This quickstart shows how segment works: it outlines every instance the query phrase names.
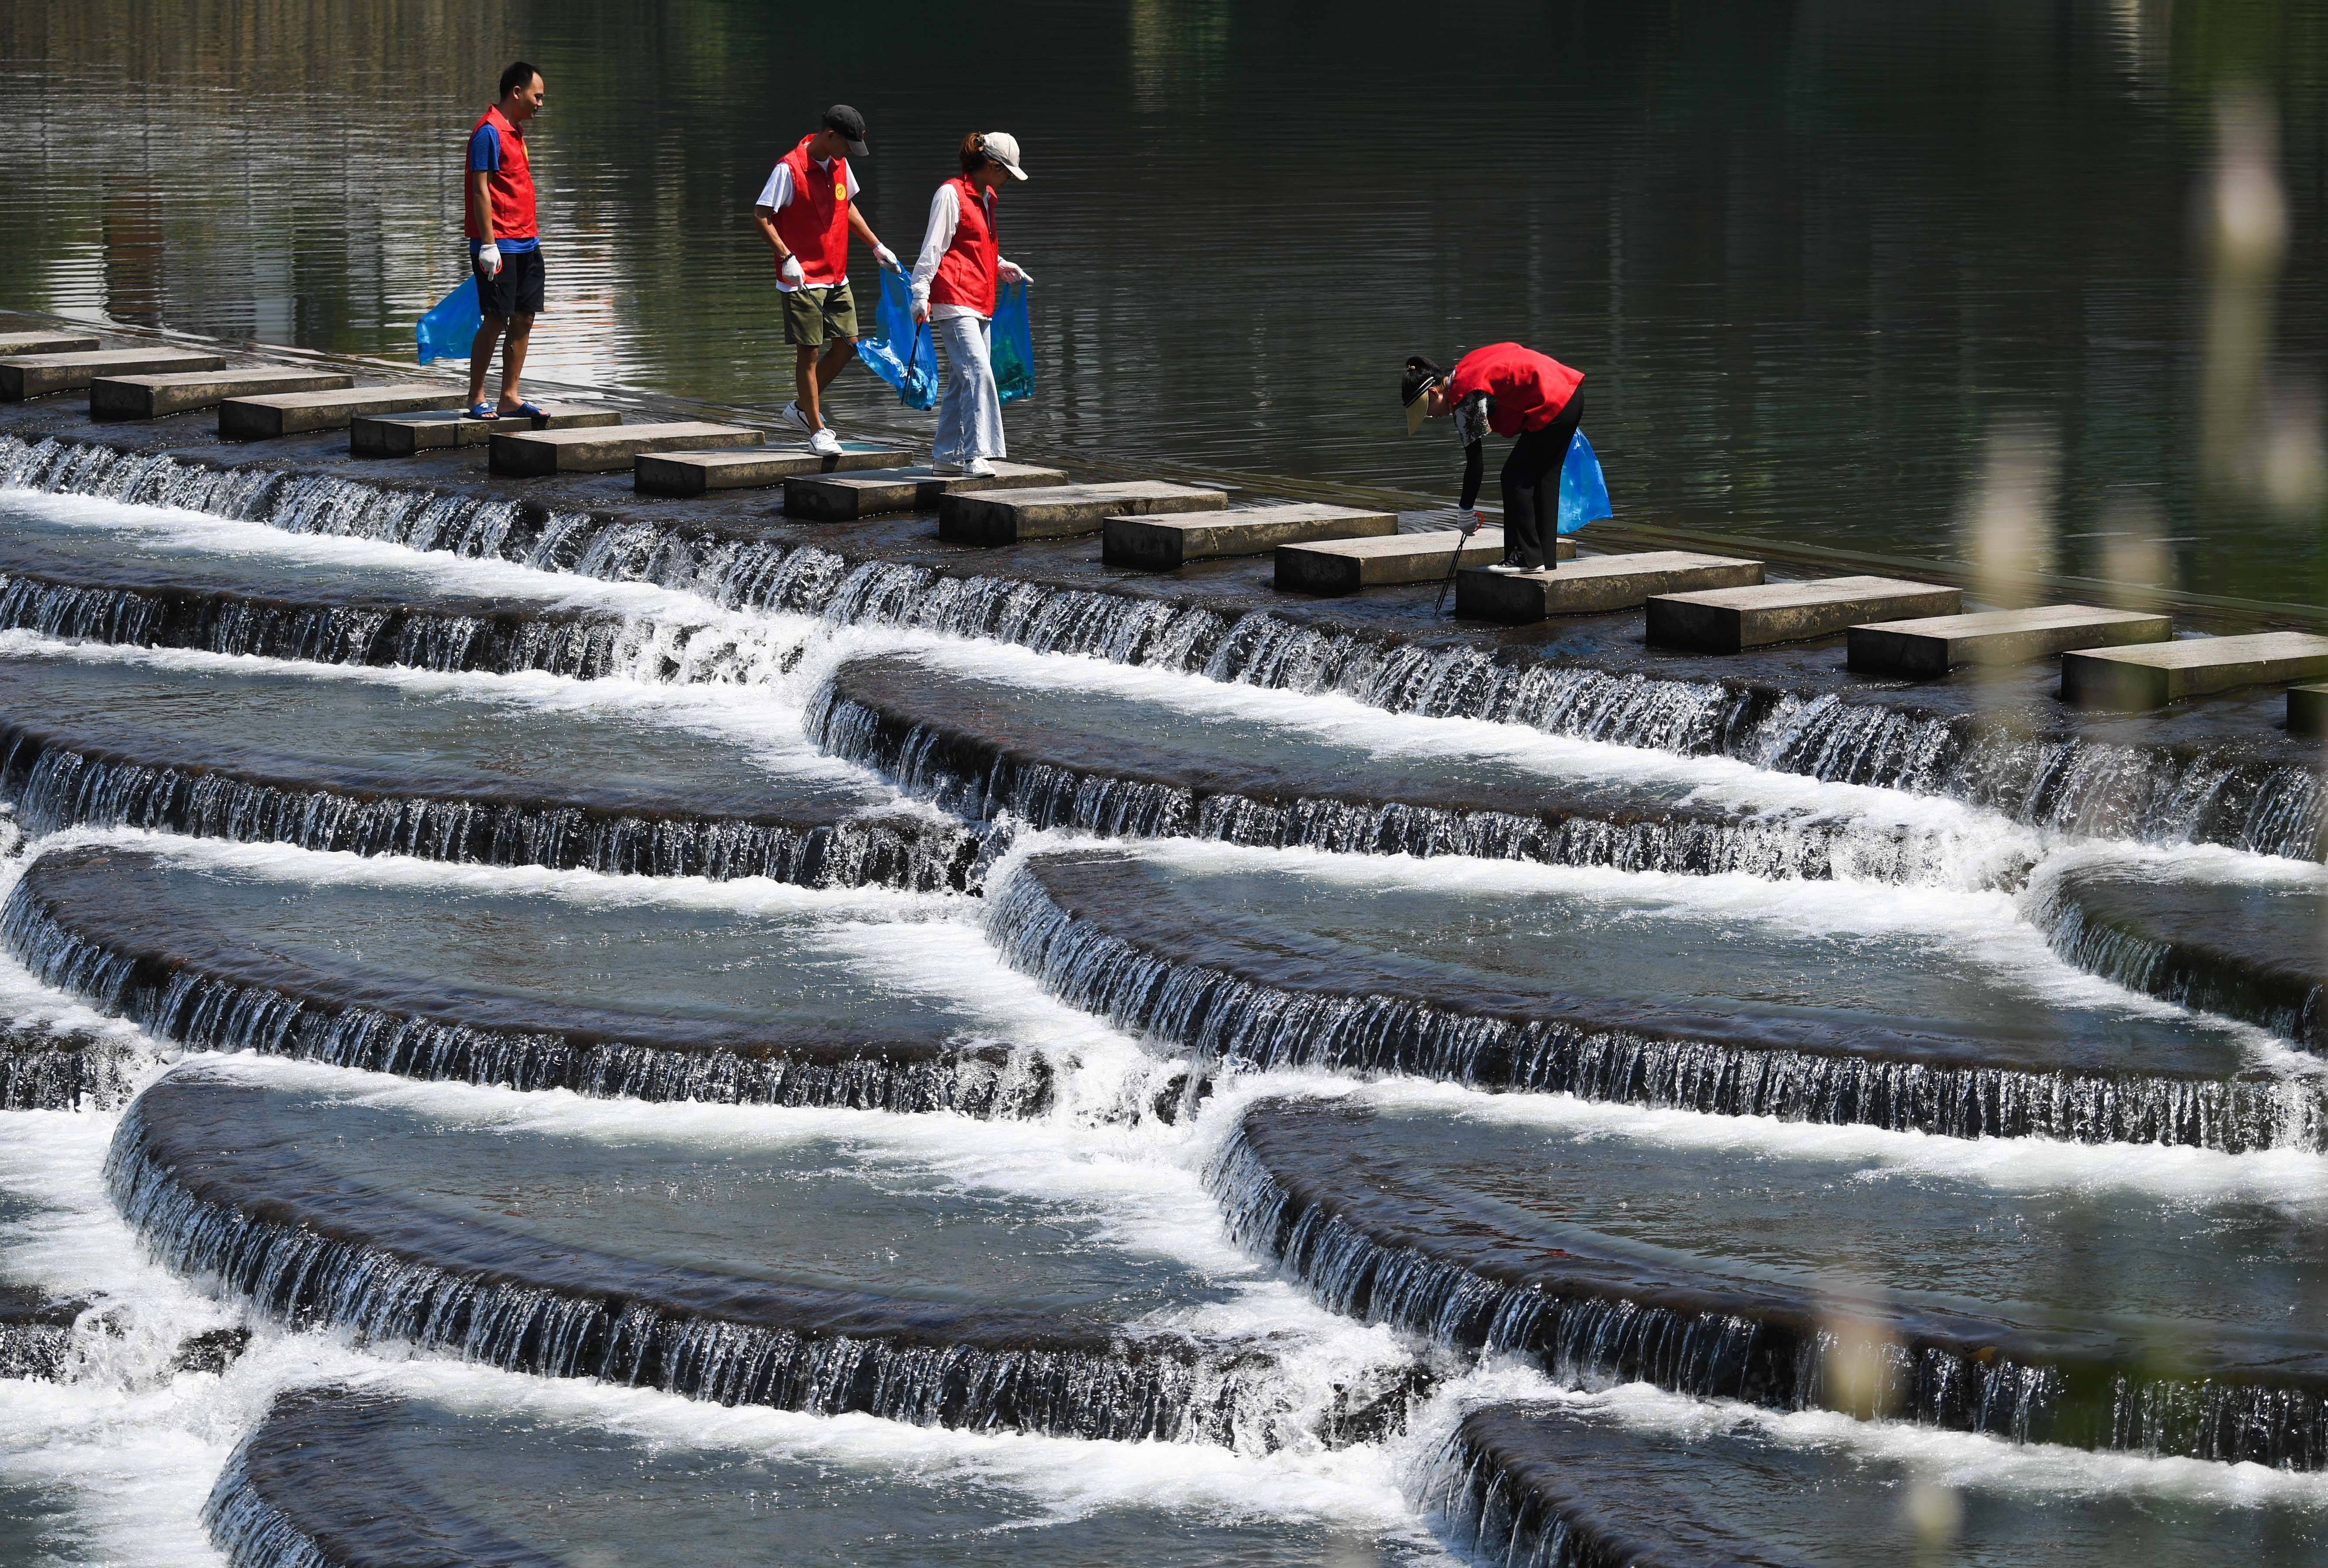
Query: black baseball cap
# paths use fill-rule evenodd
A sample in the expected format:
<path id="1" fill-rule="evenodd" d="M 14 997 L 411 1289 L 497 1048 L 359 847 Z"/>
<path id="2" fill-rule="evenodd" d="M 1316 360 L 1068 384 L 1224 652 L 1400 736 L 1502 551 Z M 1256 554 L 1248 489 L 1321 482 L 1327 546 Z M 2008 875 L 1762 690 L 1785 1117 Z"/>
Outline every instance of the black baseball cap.
<path id="1" fill-rule="evenodd" d="M 822 117 L 822 126 L 842 136 L 846 140 L 849 155 L 861 157 L 868 155 L 868 150 L 865 143 L 866 128 L 864 118 L 855 108 L 844 104 L 835 104 L 826 110 Z"/>

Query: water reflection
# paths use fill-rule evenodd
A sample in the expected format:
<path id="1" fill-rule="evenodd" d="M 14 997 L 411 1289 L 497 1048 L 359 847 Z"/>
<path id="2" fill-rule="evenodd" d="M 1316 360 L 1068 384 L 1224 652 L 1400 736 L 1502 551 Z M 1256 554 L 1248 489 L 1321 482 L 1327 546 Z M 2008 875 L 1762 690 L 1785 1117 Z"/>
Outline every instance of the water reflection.
<path id="1" fill-rule="evenodd" d="M 866 110 L 876 154 L 862 173 L 874 227 L 906 249 L 964 129 L 1015 130 L 1037 174 L 1002 212 L 1009 249 L 1036 273 L 1040 394 L 1012 415 L 1014 440 L 1036 448 L 1385 484 L 1452 497 L 1453 452 L 1396 434 L 1386 366 L 1510 335 L 1542 344 L 1592 375 L 1591 427 L 1623 515 L 1720 531 L 1963 559 L 1962 500 L 2000 419 L 2036 420 L 2060 441 L 2057 570 L 2089 576 L 2127 553 L 2199 592 L 2328 603 L 2318 487 L 2266 507 L 2199 481 L 2209 272 L 2192 216 L 2225 89 L 2251 81 L 2274 110 L 2287 222 L 2268 355 L 2289 408 L 2316 408 L 2327 333 L 2319 220 L 2327 156 L 2328 0 L 2070 0 L 2042 7 L 1976 0 L 1937 6 L 1773 0 L 1742 5 L 1342 7 L 1323 14 L 1208 0 L 859 7 L 840 28 L 741 1 L 293 0 L 161 6 L 147 0 L 20 0 L 0 16 L 0 303 L 403 357 L 414 317 L 459 277 L 457 146 L 509 55 L 541 63 L 552 95 L 538 139 L 553 296 L 533 362 L 545 378 L 625 383 L 765 408 L 782 400 L 787 360 L 748 203 L 772 161 L 837 97 Z M 839 418 L 913 424 L 868 378 L 839 389 Z"/>

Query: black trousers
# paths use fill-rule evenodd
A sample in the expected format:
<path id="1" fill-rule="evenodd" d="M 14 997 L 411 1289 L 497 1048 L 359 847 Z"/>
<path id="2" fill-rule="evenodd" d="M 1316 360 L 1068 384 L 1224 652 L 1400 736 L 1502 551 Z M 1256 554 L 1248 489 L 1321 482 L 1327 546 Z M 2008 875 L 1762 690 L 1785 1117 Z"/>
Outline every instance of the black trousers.
<path id="1" fill-rule="evenodd" d="M 1500 473 L 1507 559 L 1516 558 L 1526 568 L 1538 569 L 1556 564 L 1559 484 L 1565 455 L 1581 420 L 1581 388 L 1547 427 L 1524 432 L 1516 442 Z"/>

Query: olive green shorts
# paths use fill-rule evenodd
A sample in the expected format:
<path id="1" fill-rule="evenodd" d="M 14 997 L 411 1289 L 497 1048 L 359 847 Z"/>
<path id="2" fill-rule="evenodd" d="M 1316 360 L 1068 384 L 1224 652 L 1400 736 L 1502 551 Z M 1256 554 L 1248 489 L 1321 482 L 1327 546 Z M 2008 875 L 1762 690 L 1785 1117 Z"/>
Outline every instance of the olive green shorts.
<path id="1" fill-rule="evenodd" d="M 827 288 L 797 288 L 783 294 L 783 315 L 785 342 L 796 345 L 820 349 L 833 342 L 854 339 L 859 335 L 858 318 L 850 283 L 845 281 Z"/>

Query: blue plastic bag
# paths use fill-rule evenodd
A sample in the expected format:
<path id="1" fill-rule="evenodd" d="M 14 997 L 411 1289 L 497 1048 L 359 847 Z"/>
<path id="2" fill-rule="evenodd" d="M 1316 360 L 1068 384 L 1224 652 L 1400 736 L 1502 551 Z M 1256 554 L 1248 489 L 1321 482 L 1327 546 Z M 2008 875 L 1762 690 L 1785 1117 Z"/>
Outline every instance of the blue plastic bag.
<path id="1" fill-rule="evenodd" d="M 483 318 L 477 279 L 474 273 L 417 322 L 416 333 L 419 363 L 425 365 L 440 357 L 470 359 L 474 338 L 481 326 Z"/>
<path id="2" fill-rule="evenodd" d="M 1602 469 L 1589 441 L 1580 427 L 1573 437 L 1564 458 L 1559 495 L 1558 534 L 1575 533 L 1591 522 L 1610 517 L 1612 513 Z"/>
<path id="3" fill-rule="evenodd" d="M 1002 403 L 1007 404 L 1031 395 L 1035 382 L 1027 283 L 1023 281 L 999 287 L 996 309 L 992 318 L 991 366 Z"/>
<path id="4" fill-rule="evenodd" d="M 880 268 L 882 292 L 876 317 L 880 336 L 859 341 L 857 356 L 879 378 L 896 390 L 902 404 L 918 410 L 928 410 L 938 403 L 939 383 L 935 347 L 928 324 L 913 322 L 909 284 L 905 273 Z"/>

